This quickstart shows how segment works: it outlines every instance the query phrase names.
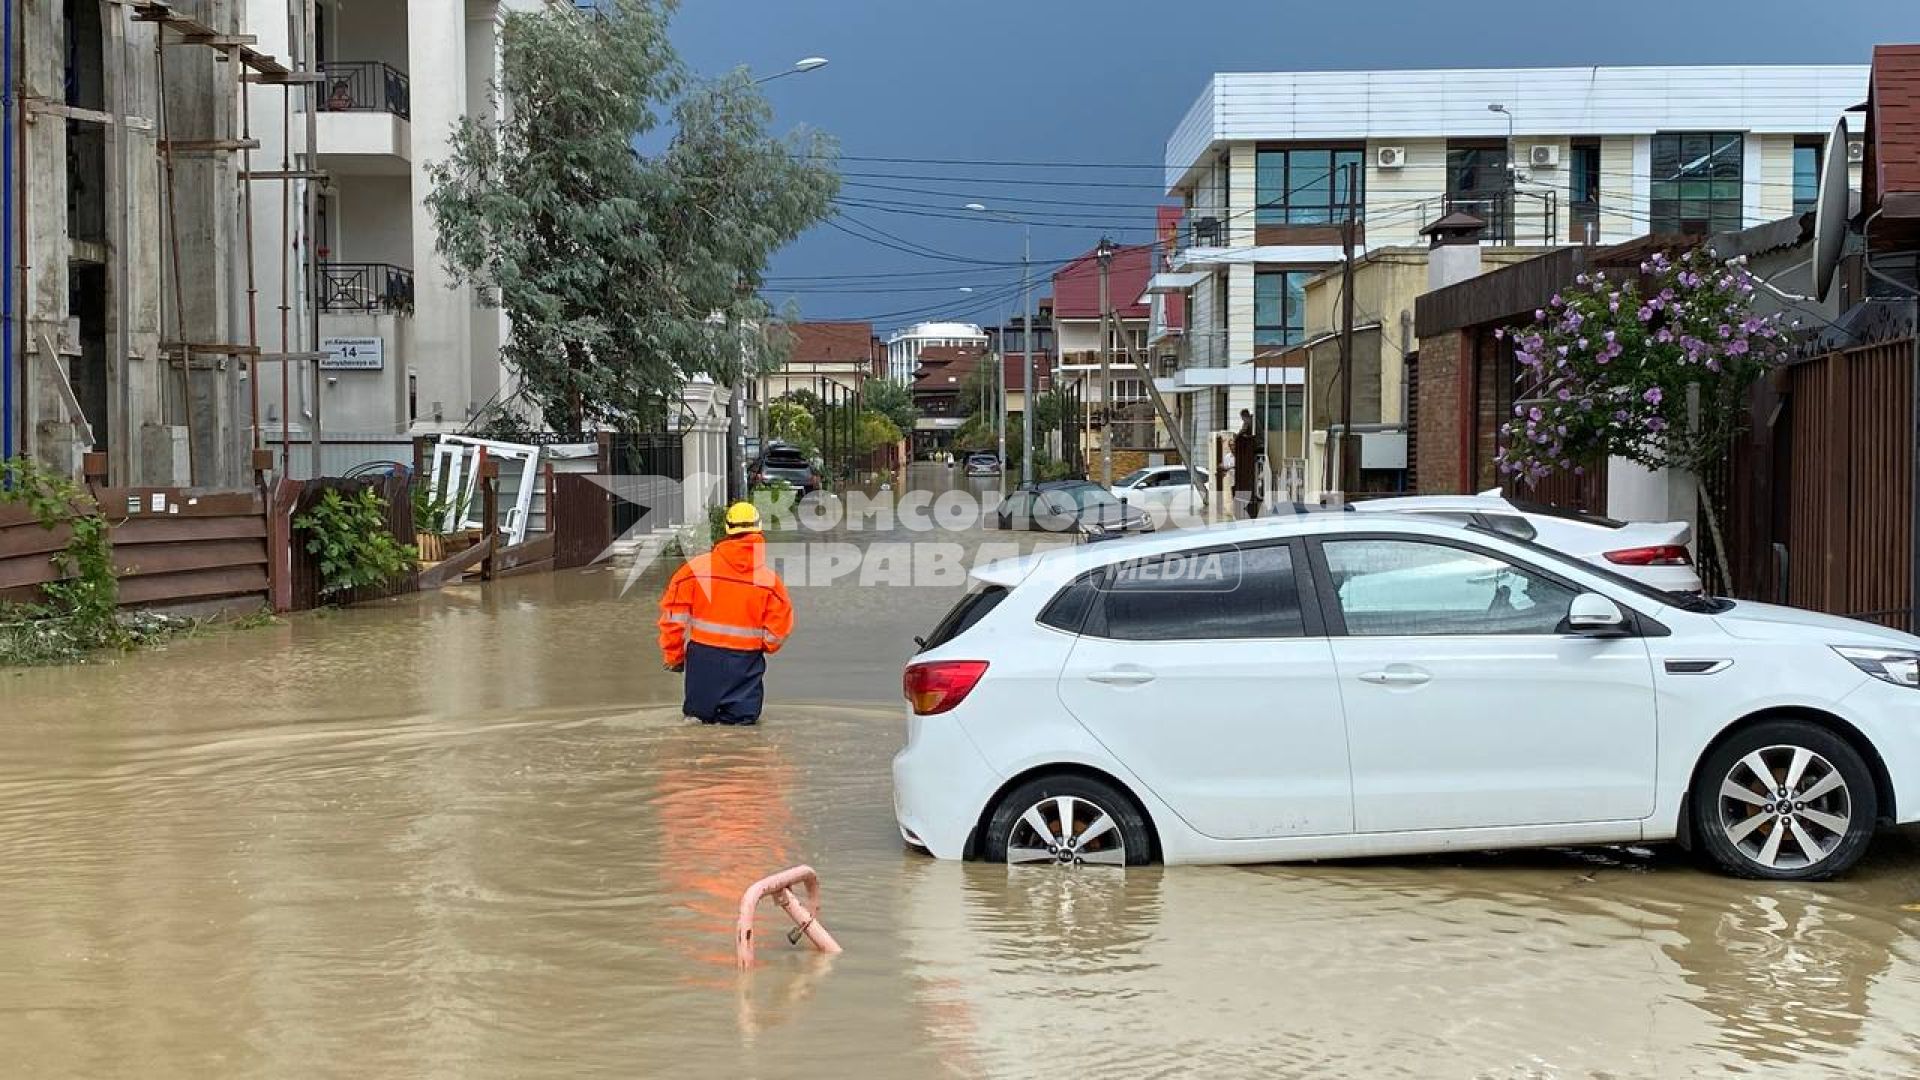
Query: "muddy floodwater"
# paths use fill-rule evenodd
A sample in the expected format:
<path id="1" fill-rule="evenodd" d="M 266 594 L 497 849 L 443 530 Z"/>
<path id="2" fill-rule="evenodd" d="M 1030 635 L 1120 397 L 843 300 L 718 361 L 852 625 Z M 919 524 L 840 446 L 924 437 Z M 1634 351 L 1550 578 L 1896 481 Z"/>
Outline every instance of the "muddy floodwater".
<path id="1" fill-rule="evenodd" d="M 1144 1077 L 1916 1076 L 1920 1063 L 1920 855 L 1910 831 L 1884 837 L 1847 881 L 1819 886 L 1750 884 L 1704 874 L 1674 851 L 1588 850 L 1259 868 L 1056 872 L 938 863 L 904 850 L 891 819 L 888 761 L 903 739 L 899 665 L 956 594 L 950 588 L 796 588 L 797 640 L 772 665 L 769 712 L 758 731 L 686 727 L 652 641 L 659 567 L 623 599 L 619 574 L 604 568 L 472 587 L 189 641 L 95 667 L 0 674 L 0 1077 Z M 766 872 L 802 861 L 821 871 L 825 920 L 847 951 L 829 960 L 786 945 L 770 908 L 757 971 L 735 973 L 730 930 L 741 888 Z"/>

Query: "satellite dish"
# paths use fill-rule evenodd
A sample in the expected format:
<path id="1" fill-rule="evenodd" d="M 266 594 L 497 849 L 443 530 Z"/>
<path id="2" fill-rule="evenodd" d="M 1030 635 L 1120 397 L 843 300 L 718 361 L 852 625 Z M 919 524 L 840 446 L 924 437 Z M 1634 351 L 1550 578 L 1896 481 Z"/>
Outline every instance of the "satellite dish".
<path id="1" fill-rule="evenodd" d="M 1819 190 L 1815 209 L 1814 250 L 1812 264 L 1814 295 L 1823 302 L 1828 297 L 1844 245 L 1848 224 L 1849 186 L 1847 162 L 1847 134 L 1845 120 L 1838 119 L 1825 144 Z"/>

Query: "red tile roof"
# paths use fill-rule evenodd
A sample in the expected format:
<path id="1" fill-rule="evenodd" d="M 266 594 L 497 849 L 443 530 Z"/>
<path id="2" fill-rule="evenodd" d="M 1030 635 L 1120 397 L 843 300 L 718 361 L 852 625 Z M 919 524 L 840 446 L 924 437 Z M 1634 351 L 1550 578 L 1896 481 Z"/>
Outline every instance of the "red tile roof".
<path id="1" fill-rule="evenodd" d="M 920 366 L 915 372 L 911 390 L 916 393 L 956 392 L 986 359 L 984 351 L 968 346 L 927 346 L 922 349 Z M 1021 389 L 1024 373 L 1022 356 L 1016 353 L 1007 357 L 1003 372 L 1005 388 L 1016 393 Z M 1052 386 L 1052 357 L 1037 352 L 1033 357 L 1036 389 L 1044 392 Z"/>
<path id="2" fill-rule="evenodd" d="M 1054 301 L 1053 314 L 1056 319 L 1096 319 L 1100 317 L 1099 296 L 1099 259 L 1091 251 L 1053 274 Z M 1146 246 L 1117 247 L 1109 271 L 1109 300 L 1121 319 L 1145 319 L 1149 313 L 1148 307 L 1137 302 L 1146 289 L 1152 265 L 1152 251 Z"/>
<path id="3" fill-rule="evenodd" d="M 818 321 L 787 324 L 792 340 L 788 358 L 790 362 L 804 363 L 862 361 L 871 360 L 875 351 L 875 340 L 871 323 L 852 321 Z"/>
<path id="4" fill-rule="evenodd" d="M 1868 122 L 1870 137 L 1868 174 L 1865 178 L 1865 206 L 1882 205 L 1889 195 L 1920 195 L 1920 44 L 1881 45 L 1874 48 L 1869 97 Z"/>

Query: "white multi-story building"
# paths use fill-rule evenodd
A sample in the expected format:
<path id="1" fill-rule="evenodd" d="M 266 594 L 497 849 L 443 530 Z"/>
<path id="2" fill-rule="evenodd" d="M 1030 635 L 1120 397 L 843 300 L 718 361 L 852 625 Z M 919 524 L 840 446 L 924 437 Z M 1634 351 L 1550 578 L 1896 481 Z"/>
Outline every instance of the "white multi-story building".
<path id="1" fill-rule="evenodd" d="M 887 377 L 904 385 L 911 384 L 920 362 L 920 351 L 929 346 L 946 346 L 987 348 L 990 338 L 980 326 L 968 323 L 931 322 L 917 324 L 893 333 L 887 340 Z"/>
<path id="2" fill-rule="evenodd" d="M 1483 243 L 1510 246 L 1612 243 L 1651 233 L 1709 233 L 1755 225 L 1812 207 L 1823 138 L 1838 117 L 1866 96 L 1865 66 L 1739 67 L 1653 67 L 1215 74 L 1165 145 L 1166 184 L 1187 208 L 1169 273 L 1156 278 L 1154 289 L 1184 291 L 1189 342 L 1185 366 L 1168 387 L 1190 394 L 1185 411 L 1195 436 L 1233 426 L 1229 419 L 1253 404 L 1254 358 L 1298 345 L 1306 334 L 1305 282 L 1342 258 L 1341 231 L 1353 176 L 1358 250 L 1421 243 L 1420 230 L 1451 210 L 1467 211 L 1486 223 Z"/>
<path id="3" fill-rule="evenodd" d="M 255 181 L 255 254 L 259 280 L 255 310 L 263 352 L 332 353 L 317 375 L 307 361 L 290 362 L 285 411 L 277 365 L 266 365 L 261 380 L 263 426 L 276 435 L 283 425 L 302 439 L 318 402 L 323 432 L 392 433 L 453 429 L 502 394 L 504 378 L 498 354 L 506 332 L 503 312 L 480 304 L 473 289 L 453 285 L 435 249 L 434 225 L 424 201 L 430 190 L 427 164 L 448 158 L 452 131 L 461 118 L 493 119 L 501 61 L 501 24 L 507 11 L 541 8 L 541 0 L 319 0 L 316 54 L 321 77 L 315 161 L 306 160 L 306 117 L 303 107 L 292 116 L 290 171 L 324 173 L 317 218 L 319 341 L 304 299 L 306 244 L 298 212 L 305 178 L 285 183 L 293 241 L 281 244 L 279 181 Z M 281 89 L 261 86 L 252 91 L 255 172 L 282 170 Z M 264 51 L 290 56 L 285 0 L 248 0 L 248 28 Z M 282 279 L 286 284 L 286 339 L 282 345 Z"/>

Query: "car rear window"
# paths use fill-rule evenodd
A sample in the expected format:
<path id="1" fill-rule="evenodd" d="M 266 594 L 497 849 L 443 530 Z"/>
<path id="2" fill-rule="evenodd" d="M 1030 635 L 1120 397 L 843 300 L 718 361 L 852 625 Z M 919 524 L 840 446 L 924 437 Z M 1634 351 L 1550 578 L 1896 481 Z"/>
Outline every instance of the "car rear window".
<path id="1" fill-rule="evenodd" d="M 768 464 L 783 467 L 804 467 L 809 464 L 807 458 L 799 452 L 791 451 L 770 451 L 766 459 Z"/>
<path id="2" fill-rule="evenodd" d="M 921 651 L 934 649 L 955 639 L 982 619 L 1009 594 L 1004 586 L 989 585 L 979 590 L 968 593 L 945 615 L 933 631 L 921 644 Z"/>

